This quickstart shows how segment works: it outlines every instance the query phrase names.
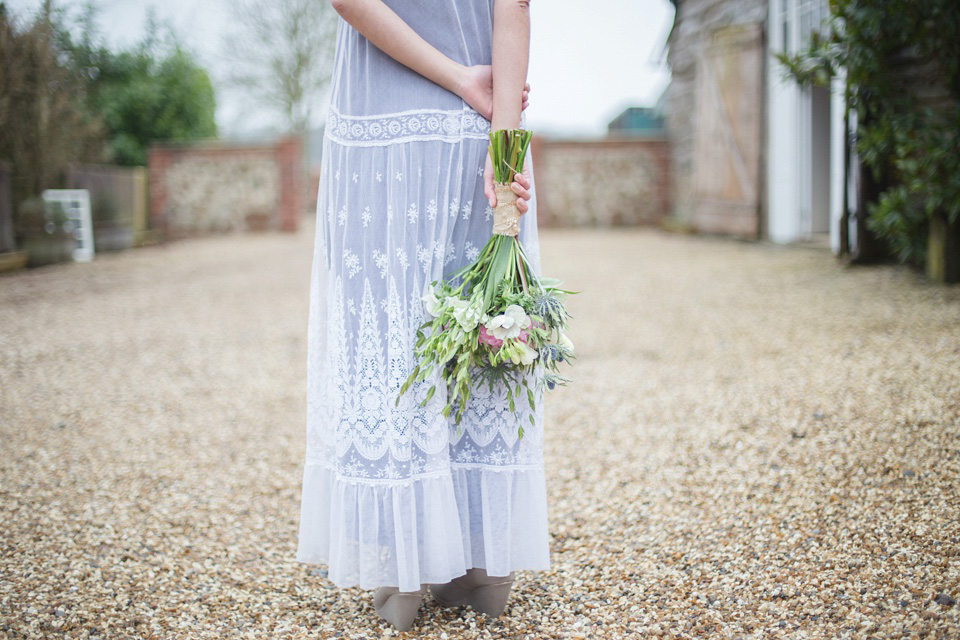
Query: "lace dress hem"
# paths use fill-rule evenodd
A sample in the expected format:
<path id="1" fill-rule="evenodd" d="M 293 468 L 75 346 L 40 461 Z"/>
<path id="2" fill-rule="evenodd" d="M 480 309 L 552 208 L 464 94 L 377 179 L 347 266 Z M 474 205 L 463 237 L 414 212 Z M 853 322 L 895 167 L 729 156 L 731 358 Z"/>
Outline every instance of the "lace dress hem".
<path id="1" fill-rule="evenodd" d="M 374 588 L 391 585 L 403 591 L 417 591 L 422 584 L 442 584 L 464 574 L 469 568 L 482 568 L 492 575 L 507 575 L 514 570 L 542 570 L 550 567 L 546 529 L 546 495 L 543 468 L 515 469 L 493 469 L 474 466 L 454 466 L 444 475 L 418 478 L 406 484 L 373 485 L 350 482 L 325 465 L 305 464 L 302 484 L 307 495 L 324 497 L 323 501 L 304 502 L 301 511 L 301 534 L 296 556 L 297 562 L 328 565 L 328 579 L 339 587 Z"/>

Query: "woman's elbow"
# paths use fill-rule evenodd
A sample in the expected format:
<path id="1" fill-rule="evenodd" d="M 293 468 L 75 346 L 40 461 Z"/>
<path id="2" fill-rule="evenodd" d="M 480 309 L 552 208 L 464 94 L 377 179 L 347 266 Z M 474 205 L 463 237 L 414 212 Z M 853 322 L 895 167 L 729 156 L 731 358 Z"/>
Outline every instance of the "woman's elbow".
<path id="1" fill-rule="evenodd" d="M 344 11 L 349 9 L 350 6 L 352 6 L 353 2 L 352 0 L 329 0 L 333 8 L 338 14 L 343 15 Z"/>
<path id="2" fill-rule="evenodd" d="M 529 10 L 530 0 L 497 0 L 500 4 L 511 12 L 518 10 L 523 13 L 527 13 Z"/>

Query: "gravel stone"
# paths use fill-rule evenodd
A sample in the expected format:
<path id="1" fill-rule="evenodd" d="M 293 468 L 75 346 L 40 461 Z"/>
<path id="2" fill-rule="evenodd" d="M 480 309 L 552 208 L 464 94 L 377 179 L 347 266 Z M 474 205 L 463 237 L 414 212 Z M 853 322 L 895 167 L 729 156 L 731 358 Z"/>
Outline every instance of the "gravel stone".
<path id="1" fill-rule="evenodd" d="M 295 563 L 306 410 L 306 331 L 313 227 L 309 220 L 298 233 L 206 237 L 100 256 L 93 263 L 56 265 L 0 276 L 0 518 L 4 524 L 0 568 L 0 638 L 691 638 L 960 637 L 960 407 L 960 289 L 930 284 L 908 269 L 891 265 L 845 268 L 824 248 L 778 246 L 631 228 L 541 230 L 544 271 L 581 293 L 568 300 L 578 359 L 567 372 L 574 382 L 547 395 L 546 437 L 552 569 L 520 573 L 504 616 L 492 620 L 465 607 L 445 610 L 427 598 L 411 633 L 397 633 L 374 614 L 370 591 L 332 588 L 322 568 Z"/>

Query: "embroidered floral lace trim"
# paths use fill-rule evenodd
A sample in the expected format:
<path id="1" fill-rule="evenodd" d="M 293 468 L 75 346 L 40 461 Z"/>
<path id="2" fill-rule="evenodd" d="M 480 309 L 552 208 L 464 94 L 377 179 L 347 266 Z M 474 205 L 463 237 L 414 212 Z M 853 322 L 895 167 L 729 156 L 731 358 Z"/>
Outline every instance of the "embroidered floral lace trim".
<path id="1" fill-rule="evenodd" d="M 335 142 L 348 146 L 379 146 L 412 141 L 437 140 L 448 142 L 457 142 L 465 138 L 488 139 L 491 123 L 469 107 L 458 110 L 419 110 L 367 116 L 345 116 L 331 105 L 328 112 L 324 135 Z"/>

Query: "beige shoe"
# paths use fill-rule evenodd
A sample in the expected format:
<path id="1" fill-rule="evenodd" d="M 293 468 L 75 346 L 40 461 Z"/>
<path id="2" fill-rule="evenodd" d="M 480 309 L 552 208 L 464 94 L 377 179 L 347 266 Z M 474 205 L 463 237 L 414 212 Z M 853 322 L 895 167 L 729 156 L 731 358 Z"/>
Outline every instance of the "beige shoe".
<path id="1" fill-rule="evenodd" d="M 406 631 L 411 628 L 416 618 L 423 596 L 426 592 L 426 587 L 422 586 L 419 592 L 400 592 L 397 587 L 380 587 L 373 596 L 373 605 L 379 616 L 389 622 L 400 631 Z"/>
<path id="2" fill-rule="evenodd" d="M 436 601 L 444 606 L 453 607 L 464 605 L 470 605 L 473 609 L 491 617 L 499 617 L 505 609 L 514 580 L 514 572 L 507 576 L 488 576 L 484 569 L 469 569 L 465 575 L 457 578 L 448 583 L 440 585 L 430 585 L 430 591 Z"/>

